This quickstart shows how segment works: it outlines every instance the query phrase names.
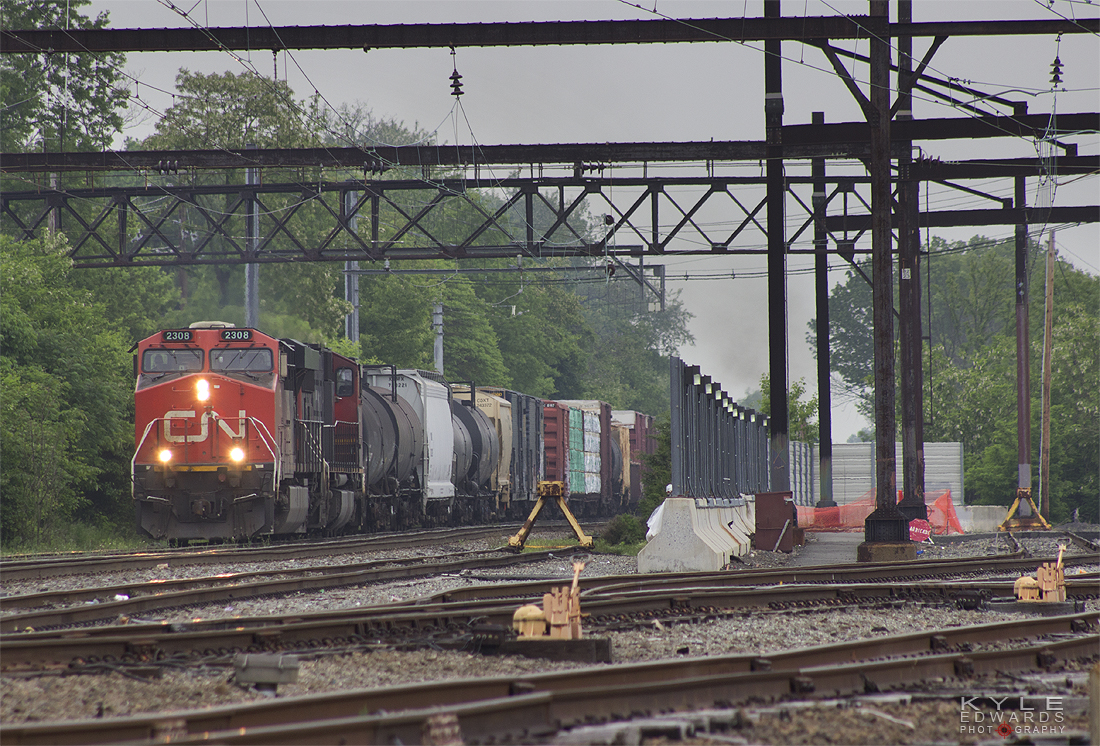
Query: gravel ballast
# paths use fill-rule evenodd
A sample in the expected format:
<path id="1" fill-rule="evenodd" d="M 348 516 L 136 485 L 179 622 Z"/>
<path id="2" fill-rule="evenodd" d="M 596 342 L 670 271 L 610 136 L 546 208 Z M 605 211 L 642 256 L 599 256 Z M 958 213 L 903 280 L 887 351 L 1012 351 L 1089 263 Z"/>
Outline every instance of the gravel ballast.
<path id="1" fill-rule="evenodd" d="M 615 663 L 740 653 L 766 654 L 781 650 L 917 631 L 1009 620 L 1020 615 L 909 603 L 899 607 L 760 612 L 695 624 L 653 624 L 644 628 L 609 633 Z M 117 671 L 101 671 L 92 675 L 0 676 L 0 722 L 6 724 L 123 716 L 140 713 L 211 707 L 259 699 L 265 695 L 236 686 L 231 679 L 232 668 L 220 664 L 164 669 L 160 677 L 137 680 Z M 279 697 L 443 679 L 518 675 L 569 668 L 576 664 L 428 649 L 409 651 L 375 648 L 336 655 L 304 656 L 297 683 L 279 686 Z M 155 618 L 173 621 L 347 608 L 420 597 L 467 585 L 537 578 L 572 579 L 572 558 L 564 556 L 522 566 L 330 590 L 326 592 L 257 599 L 158 613 Z M 751 743 L 823 743 L 810 723 L 789 731 L 787 725 L 811 714 L 764 715 L 729 737 L 748 738 Z M 1001 536 L 934 545 L 936 557 L 1006 554 L 1010 547 Z M 844 712 L 841 718 L 835 708 L 819 716 L 829 721 L 853 718 L 851 728 L 862 722 L 867 732 L 886 734 L 883 728 L 900 728 L 897 743 L 932 742 L 910 739 L 910 729 L 872 714 Z M 636 558 L 610 555 L 590 555 L 585 576 L 619 575 L 636 572 Z M 97 586 L 166 576 L 162 569 L 116 575 L 51 579 L 45 583 L 52 589 L 60 582 Z M 492 549 L 491 543 L 472 542 L 387 556 L 435 556 L 450 550 Z M 744 566 L 772 567 L 786 564 L 790 556 L 758 551 L 744 560 Z M 229 568 L 166 568 L 179 577 L 244 571 L 247 566 L 235 564 Z M 1057 538 L 1021 541 L 1037 557 L 1057 550 Z M 879 708 L 891 716 L 920 723 L 932 716 L 907 703 L 905 712 Z M 347 557 L 332 558 L 336 563 L 379 558 L 365 555 L 357 560 Z M 28 592 L 5 584 L 5 593 Z M 837 740 L 832 743 L 873 743 L 877 741 Z M 690 741 L 696 743 L 729 743 L 714 739 Z M 1100 607 L 1094 599 L 1086 604 L 1091 611 Z M 950 712 L 958 723 L 958 705 Z"/>

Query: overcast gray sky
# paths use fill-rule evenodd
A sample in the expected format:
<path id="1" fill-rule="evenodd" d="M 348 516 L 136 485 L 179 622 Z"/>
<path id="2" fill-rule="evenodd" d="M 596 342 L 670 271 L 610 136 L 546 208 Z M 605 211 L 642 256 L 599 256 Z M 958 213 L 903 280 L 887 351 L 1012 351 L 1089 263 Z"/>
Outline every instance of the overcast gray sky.
<path id="1" fill-rule="evenodd" d="M 466 90 L 459 114 L 449 88 L 452 60 L 448 50 L 298 51 L 278 54 L 278 72 L 301 98 L 318 91 L 330 104 L 362 102 L 379 117 L 392 117 L 437 133 L 438 142 L 469 144 L 760 140 L 764 137 L 762 44 L 727 43 L 459 49 L 455 60 Z M 109 10 L 112 27 L 262 26 L 678 18 L 761 16 L 763 3 L 648 0 L 642 6 L 612 0 L 578 2 L 430 0 L 173 0 L 188 15 L 186 19 L 166 0 L 94 0 L 89 13 Z M 664 258 L 671 288 L 678 289 L 693 318 L 694 345 L 680 351 L 736 396 L 755 388 L 768 362 L 766 279 L 748 276 L 767 267 L 764 256 Z M 1100 44 L 1094 34 L 1053 37 L 962 37 L 949 39 L 931 62 L 931 74 L 962 79 L 981 90 L 1028 102 L 1031 113 L 1097 111 L 1100 104 Z M 808 123 L 813 111 L 823 111 L 830 122 L 860 120 L 861 112 L 820 51 L 791 41 L 783 44 L 783 81 L 786 124 Z M 1097 18 L 1100 4 L 1078 0 L 922 0 L 913 4 L 915 21 L 1071 18 Z M 227 53 L 130 53 L 126 69 L 142 82 L 141 97 L 159 112 L 168 108 L 175 75 L 180 67 L 206 73 L 245 70 Z M 789 287 L 790 376 L 816 390 L 816 364 L 804 339 L 808 321 L 814 316 L 813 280 L 811 260 L 791 257 Z M 923 142 L 925 154 L 943 159 L 1035 156 L 1035 144 L 1014 138 L 966 142 Z M 1057 230 L 1058 251 L 1082 270 L 1100 274 L 1100 227 L 1088 225 Z M 784 15 L 867 14 L 867 2 L 789 0 L 783 4 Z M 1092 176 L 1059 182 L 1053 194 L 1055 205 L 1096 204 L 1100 179 Z M 931 209 L 989 209 L 994 203 L 962 193 L 931 189 Z M 834 401 L 834 440 L 841 441 L 866 424 L 851 405 Z M 975 229 L 944 229 L 933 232 L 949 240 L 963 240 L 977 234 L 1001 239 L 1013 234 L 1011 225 Z M 915 98 L 916 119 L 966 115 L 927 96 Z M 257 72 L 270 76 L 275 68 L 270 50 L 242 55 Z M 996 195 L 1012 196 L 1011 178 L 970 185 Z M 1063 91 L 1051 93 L 1050 66 L 1057 53 L 1063 63 Z M 1094 132 L 1074 139 L 1083 155 L 1100 153 L 1100 139 Z M 683 281 L 684 274 L 736 271 L 738 279 Z M 1050 196 L 1029 182 L 1029 204 Z M 139 138 L 152 131 L 152 119 L 127 134 Z M 831 282 L 844 280 L 842 260 L 835 260 Z M 865 55 L 867 42 L 840 43 Z M 930 40 L 916 40 L 914 53 L 919 59 Z M 866 67 L 850 66 L 858 80 L 866 80 Z M 789 172 L 808 173 L 808 164 L 790 164 Z M 754 246 L 764 241 L 759 234 L 745 239 Z"/>

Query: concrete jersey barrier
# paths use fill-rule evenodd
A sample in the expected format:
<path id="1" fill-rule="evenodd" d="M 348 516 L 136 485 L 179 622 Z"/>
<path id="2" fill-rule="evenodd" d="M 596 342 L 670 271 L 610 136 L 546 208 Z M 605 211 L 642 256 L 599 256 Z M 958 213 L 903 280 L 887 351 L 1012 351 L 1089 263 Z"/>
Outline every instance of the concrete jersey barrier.
<path id="1" fill-rule="evenodd" d="M 747 555 L 751 547 L 751 527 L 755 525 L 755 499 L 747 494 L 739 499 L 718 501 L 711 503 L 686 497 L 671 497 L 666 499 L 650 519 L 649 541 L 638 555 L 638 572 L 683 572 L 720 570 L 729 564 L 731 556 Z"/>

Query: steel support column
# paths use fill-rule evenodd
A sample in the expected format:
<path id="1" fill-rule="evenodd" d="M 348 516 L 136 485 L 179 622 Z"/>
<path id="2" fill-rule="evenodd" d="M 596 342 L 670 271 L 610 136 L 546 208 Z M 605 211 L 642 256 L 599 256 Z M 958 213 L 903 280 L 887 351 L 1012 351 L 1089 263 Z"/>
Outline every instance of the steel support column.
<path id="1" fill-rule="evenodd" d="M 923 440 L 923 392 L 919 218 L 919 183 L 911 179 L 909 172 L 912 161 L 912 141 L 904 141 L 899 160 L 898 209 L 899 261 L 899 324 L 900 328 L 902 444 L 903 462 L 903 498 L 897 508 L 909 520 L 927 520 L 924 485 L 925 470 Z M 912 120 L 912 37 L 900 37 L 898 41 L 897 118 L 903 121 Z M 898 0 L 898 21 L 903 24 L 912 22 L 912 0 Z"/>
<path id="2" fill-rule="evenodd" d="M 890 157 L 890 42 L 888 18 L 888 0 L 870 0 L 870 76 L 869 117 L 871 143 L 869 168 L 872 184 L 872 266 L 874 345 L 874 390 L 876 475 L 876 509 L 865 520 L 865 538 L 868 543 L 909 541 L 908 521 L 896 508 L 895 439 L 896 435 L 892 252 L 891 217 L 892 207 Z"/>
<path id="3" fill-rule="evenodd" d="M 785 193 L 782 136 L 783 102 L 781 68 L 781 43 L 778 39 L 765 41 L 765 94 L 768 274 L 770 413 L 770 490 L 775 491 L 789 490 L 789 422 L 787 400 L 787 307 L 786 286 Z M 764 18 L 781 18 L 780 0 L 764 0 Z"/>
<path id="4" fill-rule="evenodd" d="M 824 158 L 814 158 L 811 165 L 814 179 L 812 201 L 814 224 L 816 314 L 818 392 L 819 410 L 819 500 L 816 507 L 833 507 L 837 504 L 833 499 L 832 482 L 831 388 L 829 294 L 828 271 L 828 236 L 825 223 L 827 200 L 825 174 L 826 166 Z M 816 125 L 824 125 L 824 112 L 812 112 L 812 122 Z"/>
<path id="5" fill-rule="evenodd" d="M 251 188 L 259 184 L 259 168 L 247 168 L 246 173 L 246 182 L 249 187 L 246 211 L 246 250 L 250 259 L 256 259 L 258 250 L 258 207 L 255 190 Z M 245 326 L 251 328 L 259 328 L 259 263 L 252 262 L 245 265 Z M 256 144 L 247 144 L 246 149 L 256 149 Z"/>
<path id="6" fill-rule="evenodd" d="M 1018 513 L 1022 516 L 1030 516 L 1030 505 L 1027 499 L 1031 496 L 1032 488 L 1031 442 L 1029 334 L 1029 281 L 1027 256 L 1028 246 L 1028 226 L 1024 222 L 1016 224 L 1015 238 L 1016 321 L 1018 450 L 1018 485 L 1017 496 L 1021 498 Z M 1026 205 L 1026 177 L 1018 175 L 1015 179 L 1015 206 L 1018 210 Z"/>
<path id="7" fill-rule="evenodd" d="M 359 311 L 360 307 L 359 290 L 359 261 L 347 261 L 345 265 L 345 300 L 351 305 L 351 309 L 345 318 L 345 337 L 352 342 L 358 342 L 360 337 L 359 324 Z M 357 219 L 358 211 L 354 209 L 358 200 L 358 192 L 350 191 L 344 193 L 342 204 L 343 217 L 346 222 L 346 229 L 353 235 L 357 233 Z"/>

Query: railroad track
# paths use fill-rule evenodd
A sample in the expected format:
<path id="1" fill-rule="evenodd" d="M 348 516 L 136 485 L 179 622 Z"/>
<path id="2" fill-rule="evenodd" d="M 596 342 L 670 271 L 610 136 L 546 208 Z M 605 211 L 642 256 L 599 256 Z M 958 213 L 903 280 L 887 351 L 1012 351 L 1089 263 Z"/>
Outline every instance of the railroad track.
<path id="1" fill-rule="evenodd" d="M 497 537 L 519 528 L 521 523 L 486 526 L 436 529 L 389 534 L 378 534 L 335 539 L 284 543 L 268 545 L 227 546 L 131 552 L 118 554 L 58 555 L 0 560 L 0 576 L 9 581 L 47 578 L 66 575 L 155 568 L 166 564 L 170 567 L 248 562 L 282 561 L 363 552 L 388 551 L 458 541 Z"/>
<path id="2" fill-rule="evenodd" d="M 496 586 L 497 597 L 457 601 L 420 601 L 292 615 L 224 618 L 172 624 L 134 624 L 0 635 L 4 669 L 27 670 L 55 669 L 99 663 L 145 665 L 149 663 L 224 660 L 236 653 L 358 648 L 381 644 L 465 646 L 472 643 L 484 648 L 501 644 L 508 636 L 514 611 L 520 604 L 539 600 L 552 583 L 544 581 L 537 593 L 527 596 L 508 591 L 508 586 Z M 662 584 L 625 590 L 612 586 L 587 592 L 582 603 L 589 632 L 647 626 L 655 622 L 703 621 L 765 611 L 823 610 L 841 607 L 896 605 L 918 603 L 976 605 L 995 597 L 1011 597 L 1012 581 L 815 584 L 787 584 L 780 586 L 666 586 Z M 1098 595 L 1095 577 L 1067 583 L 1069 598 L 1079 600 Z"/>
<path id="3" fill-rule="evenodd" d="M 629 575 L 581 578 L 582 596 L 598 592 L 626 591 L 643 584 L 647 587 L 663 586 L 669 589 L 680 587 L 758 585 L 877 582 L 931 580 L 970 575 L 994 575 L 1033 571 L 1040 563 L 1057 561 L 1054 557 L 1045 558 L 1025 557 L 1021 552 L 1007 557 L 995 557 L 925 560 L 916 562 L 839 564 L 799 568 L 755 569 L 701 573 L 663 573 L 651 576 Z M 441 592 L 432 596 L 430 601 L 469 601 L 499 596 L 499 586 L 466 586 Z M 546 590 L 547 581 L 531 581 L 508 584 L 505 588 L 516 596 L 540 595 Z M 1084 565 L 1100 565 L 1100 554 L 1063 556 L 1063 563 L 1068 569 Z"/>
<path id="4" fill-rule="evenodd" d="M 5 610 L 71 604 L 65 608 L 52 608 L 9 614 L 0 619 L 0 634 L 118 620 L 167 609 L 296 592 L 316 591 L 357 584 L 505 566 L 543 560 L 550 552 L 515 555 L 503 552 L 493 555 L 471 553 L 468 558 L 431 563 L 423 559 L 374 561 L 350 566 L 331 565 L 123 585 L 21 595 L 2 599 Z M 637 589 L 723 587 L 803 584 L 932 580 L 976 574 L 1010 573 L 1035 567 L 1038 560 L 1012 557 L 992 559 L 932 560 L 919 563 L 878 563 L 837 565 L 797 570 L 753 570 L 712 573 L 673 573 L 641 578 L 635 575 L 587 578 L 582 582 L 583 595 L 626 593 Z M 469 586 L 438 593 L 427 601 L 450 603 L 499 598 L 538 599 L 549 588 L 546 579 L 505 585 Z M 1100 564 L 1100 556 L 1073 555 L 1065 559 L 1067 566 L 1089 563 Z"/>
<path id="5" fill-rule="evenodd" d="M 72 604 L 60 609 L 50 608 L 11 614 L 0 618 L 0 633 L 14 633 L 23 630 L 111 621 L 153 611 L 304 591 L 311 592 L 345 586 L 525 564 L 545 560 L 551 551 L 517 554 L 499 550 L 494 552 L 472 552 L 436 557 L 379 560 L 351 565 L 328 565 L 212 576 L 10 596 L 0 600 L 4 608 L 32 608 L 62 604 Z"/>
<path id="6" fill-rule="evenodd" d="M 1061 661 L 1096 658 L 1100 612 L 1078 614 L 945 629 L 780 652 L 767 655 L 732 655 L 608 666 L 526 676 L 468 679 L 339 692 L 224 707 L 101 720 L 0 727 L 0 738 L 6 744 L 89 744 L 143 741 L 186 743 L 289 743 L 293 742 L 418 743 L 431 727 L 456 727 L 466 744 L 531 739 L 584 722 L 628 719 L 636 715 L 710 707 L 729 708 L 745 702 L 800 697 L 827 697 L 886 690 L 930 680 L 966 679 L 984 674 L 1049 669 Z"/>

